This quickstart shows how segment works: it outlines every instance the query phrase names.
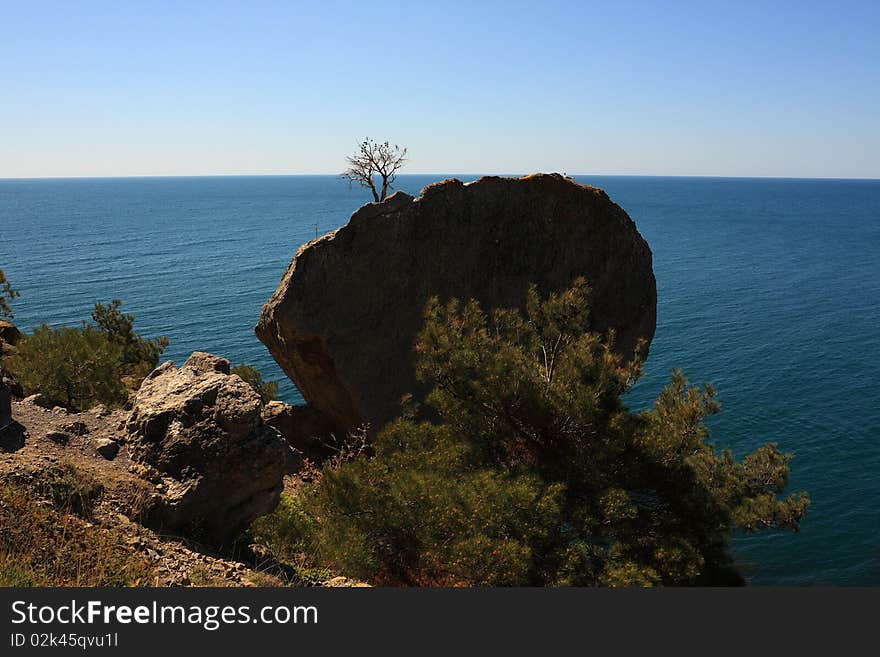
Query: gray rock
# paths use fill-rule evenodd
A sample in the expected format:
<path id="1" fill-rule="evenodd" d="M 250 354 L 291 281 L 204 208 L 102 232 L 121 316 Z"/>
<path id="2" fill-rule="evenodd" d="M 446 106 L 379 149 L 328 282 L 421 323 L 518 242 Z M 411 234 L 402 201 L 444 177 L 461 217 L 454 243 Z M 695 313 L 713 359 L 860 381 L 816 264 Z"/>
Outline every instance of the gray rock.
<path id="1" fill-rule="evenodd" d="M 298 470 L 302 464 L 301 456 L 288 445 L 276 430 L 264 424 L 261 415 L 262 403 L 256 392 L 237 376 L 229 376 L 229 361 L 197 351 L 178 369 L 171 363 L 162 364 L 146 378 L 133 401 L 133 408 L 126 424 L 128 449 L 133 460 L 155 470 L 161 478 L 162 488 L 156 516 L 151 522 L 214 545 L 228 544 L 255 518 L 273 510 L 280 499 L 284 475 Z"/>
<path id="2" fill-rule="evenodd" d="M 55 405 L 50 401 L 48 400 L 42 395 L 38 393 L 29 396 L 23 399 L 23 402 L 35 405 L 44 408 L 48 409 L 52 409 Z"/>
<path id="3" fill-rule="evenodd" d="M 96 453 L 106 459 L 111 460 L 115 459 L 119 452 L 120 448 L 119 444 L 114 440 L 107 438 L 99 438 L 94 441 L 95 449 Z"/>
<path id="4" fill-rule="evenodd" d="M 89 411 L 94 415 L 98 417 L 103 417 L 108 416 L 110 412 L 103 404 L 99 404 L 94 406 Z"/>
<path id="5" fill-rule="evenodd" d="M 255 332 L 309 403 L 345 432 L 367 422 L 374 431 L 399 414 L 401 397 L 409 393 L 420 403 L 428 387 L 415 380 L 413 344 L 423 323 L 423 310 L 429 297 L 475 299 L 487 310 L 500 307 L 523 307 L 528 286 L 534 282 L 543 295 L 567 288 L 578 275 L 586 278 L 592 289 L 591 309 L 592 329 L 602 332 L 615 329 L 617 350 L 629 358 L 638 339 L 652 340 L 656 317 L 656 290 L 651 251 L 629 216 L 600 189 L 583 186 L 559 175 L 540 174 L 523 178 L 486 177 L 466 185 L 454 179 L 426 187 L 418 199 L 399 192 L 382 203 L 370 203 L 354 213 L 347 225 L 300 248 L 273 295 L 264 306 Z"/>

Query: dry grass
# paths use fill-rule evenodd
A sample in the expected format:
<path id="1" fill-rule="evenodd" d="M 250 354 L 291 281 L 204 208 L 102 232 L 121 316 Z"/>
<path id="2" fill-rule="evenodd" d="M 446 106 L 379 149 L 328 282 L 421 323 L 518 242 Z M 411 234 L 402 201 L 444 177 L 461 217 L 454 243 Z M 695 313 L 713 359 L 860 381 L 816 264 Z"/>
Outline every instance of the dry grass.
<path id="1" fill-rule="evenodd" d="M 95 526 L 71 511 L 88 512 L 88 502 L 94 494 L 89 482 L 79 480 L 74 471 L 67 471 L 57 490 L 62 509 L 67 502 L 68 512 L 60 511 L 34 499 L 32 492 L 20 486 L 0 483 L 0 586 L 146 586 L 152 583 L 152 566 L 148 561 L 132 550 L 115 531 Z"/>

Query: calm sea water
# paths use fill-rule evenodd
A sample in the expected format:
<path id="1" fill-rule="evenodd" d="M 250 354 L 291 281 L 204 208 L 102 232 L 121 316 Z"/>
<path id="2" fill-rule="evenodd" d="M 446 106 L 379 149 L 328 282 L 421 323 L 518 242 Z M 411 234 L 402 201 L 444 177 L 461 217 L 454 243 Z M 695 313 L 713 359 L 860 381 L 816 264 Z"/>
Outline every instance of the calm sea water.
<path id="1" fill-rule="evenodd" d="M 735 551 L 751 582 L 758 584 L 880 584 L 880 399 L 875 370 L 880 352 L 880 181 L 582 177 L 580 181 L 602 187 L 629 212 L 652 247 L 658 287 L 658 328 L 644 378 L 629 397 L 634 409 L 648 405 L 676 366 L 696 382 L 714 382 L 724 411 L 710 422 L 715 442 L 741 454 L 770 439 L 795 455 L 791 488 L 809 490 L 814 502 L 799 534 L 776 533 L 738 538 Z M 281 379 L 283 398 L 298 403 L 300 396 L 252 333 L 260 311 L 299 244 L 341 225 L 368 198 L 332 176 L 136 179 L 0 180 L 0 266 L 23 295 L 15 302 L 16 324 L 27 330 L 39 324 L 73 325 L 88 317 L 94 303 L 121 297 L 142 334 L 170 336 L 169 358 L 181 363 L 192 350 L 204 350 L 257 366 L 267 377 Z M 398 187 L 410 193 L 447 176 L 402 176 Z"/>

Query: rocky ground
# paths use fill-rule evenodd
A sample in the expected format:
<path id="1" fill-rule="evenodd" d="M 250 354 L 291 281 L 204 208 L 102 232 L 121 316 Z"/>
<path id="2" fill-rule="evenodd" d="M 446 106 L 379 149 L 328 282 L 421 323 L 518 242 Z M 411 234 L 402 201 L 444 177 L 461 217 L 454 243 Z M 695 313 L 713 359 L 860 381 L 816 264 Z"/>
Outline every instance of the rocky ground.
<path id="1" fill-rule="evenodd" d="M 103 489 L 90 515 L 89 522 L 114 528 L 132 548 L 146 556 L 155 565 L 155 580 L 152 584 L 158 586 L 214 585 L 243 586 L 282 585 L 285 579 L 271 574 L 271 565 L 262 570 L 255 562 L 248 564 L 219 555 L 179 537 L 157 533 L 140 524 L 138 514 L 153 495 L 161 494 L 161 483 L 153 485 L 133 473 L 140 469 L 129 457 L 123 432 L 126 413 L 120 410 L 109 412 L 100 407 L 84 413 L 68 413 L 62 408 L 46 409 L 28 399 L 11 403 L 13 416 L 26 430 L 24 446 L 12 453 L 0 453 L 0 479 L 36 489 L 54 472 L 70 466 L 99 482 Z M 112 460 L 107 458 L 115 450 L 119 451 Z"/>
<path id="2" fill-rule="evenodd" d="M 243 545 L 235 554 L 221 554 L 181 536 L 152 530 L 141 523 L 142 515 L 154 499 L 163 495 L 163 482 L 145 479 L 142 466 L 131 459 L 125 428 L 128 412 L 123 410 L 106 410 L 102 407 L 79 413 L 70 413 L 61 407 L 45 408 L 36 403 L 40 398 L 34 397 L 12 402 L 12 416 L 24 430 L 24 444 L 13 451 L 0 451 L 0 481 L 24 487 L 38 496 L 44 483 L 71 468 L 84 478 L 98 482 L 101 492 L 83 523 L 112 528 L 130 548 L 148 559 L 154 566 L 153 586 L 281 586 L 292 583 L 299 584 L 286 567 L 260 555 L 258 550 Z M 326 582 L 313 582 L 325 586 L 348 586 L 354 584 L 338 576 Z"/>

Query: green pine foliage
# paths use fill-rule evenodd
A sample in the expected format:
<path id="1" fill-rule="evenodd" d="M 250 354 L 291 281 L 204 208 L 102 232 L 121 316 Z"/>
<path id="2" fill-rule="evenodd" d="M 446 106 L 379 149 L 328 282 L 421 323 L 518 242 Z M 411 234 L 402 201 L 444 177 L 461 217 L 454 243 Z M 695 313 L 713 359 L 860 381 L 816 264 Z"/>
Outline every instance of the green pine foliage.
<path id="1" fill-rule="evenodd" d="M 108 337 L 104 332 L 93 327 L 65 327 L 54 329 L 44 324 L 23 339 L 18 345 L 15 353 L 4 362 L 4 366 L 14 373 L 26 390 L 40 392 L 49 402 L 74 410 L 82 410 L 98 403 L 109 405 L 119 405 L 126 399 L 127 393 L 119 374 L 119 366 L 123 352 L 122 346 Z"/>
<path id="2" fill-rule="evenodd" d="M 12 300 L 19 296 L 19 293 L 15 290 L 7 279 L 4 271 L 0 268 L 0 318 L 14 318 L 10 304 Z"/>
<path id="3" fill-rule="evenodd" d="M 435 386 L 427 399 L 437 414 L 434 422 L 417 422 L 411 414 L 386 426 L 375 439 L 373 456 L 334 460 L 299 484 L 296 496 L 285 499 L 284 515 L 268 519 L 262 526 L 276 526 L 275 538 L 311 556 L 316 565 L 379 584 L 426 585 L 579 585 L 634 586 L 743 583 L 733 568 L 729 547 L 734 531 L 797 530 L 809 502 L 805 492 L 779 497 L 787 486 L 789 456 L 769 443 L 738 461 L 709 442 L 704 419 L 719 410 L 711 387 L 694 388 L 677 371 L 649 411 L 630 413 L 620 398 L 641 376 L 641 357 L 627 364 L 613 352 L 613 335 L 603 336 L 589 331 L 588 287 L 579 279 L 568 291 L 541 299 L 535 287 L 528 291 L 526 314 L 504 309 L 487 316 L 476 302 L 429 303 L 417 345 L 417 373 Z"/>
<path id="4" fill-rule="evenodd" d="M 231 373 L 237 375 L 252 387 L 259 395 L 264 404 L 277 399 L 279 385 L 277 381 L 264 381 L 260 372 L 252 366 L 242 363 L 232 368 Z"/>
<path id="5" fill-rule="evenodd" d="M 146 375 L 155 368 L 162 352 L 169 343 L 167 338 L 145 339 L 134 331 L 135 316 L 120 312 L 121 300 L 115 299 L 109 305 L 96 304 L 92 316 L 95 324 L 84 324 L 80 327 L 52 328 L 45 324 L 24 336 L 10 357 L 4 359 L 4 368 L 11 371 L 29 393 L 38 392 L 51 403 L 75 410 L 82 410 L 100 402 L 108 406 L 118 406 L 126 400 L 129 392 L 138 388 Z"/>
<path id="6" fill-rule="evenodd" d="M 97 303 L 92 313 L 92 317 L 98 329 L 102 330 L 108 337 L 122 347 L 122 356 L 120 364 L 120 372 L 123 377 L 131 377 L 139 385 L 143 378 L 157 366 L 160 355 L 170 343 L 165 335 L 154 339 L 145 339 L 134 331 L 135 315 L 120 312 L 122 301 L 114 298 L 107 306 Z"/>

